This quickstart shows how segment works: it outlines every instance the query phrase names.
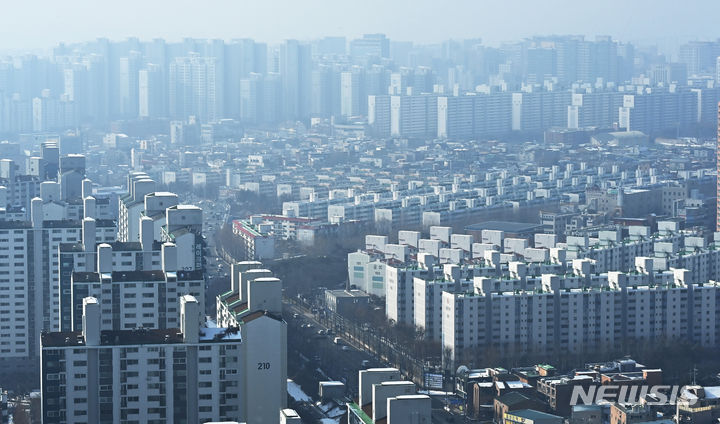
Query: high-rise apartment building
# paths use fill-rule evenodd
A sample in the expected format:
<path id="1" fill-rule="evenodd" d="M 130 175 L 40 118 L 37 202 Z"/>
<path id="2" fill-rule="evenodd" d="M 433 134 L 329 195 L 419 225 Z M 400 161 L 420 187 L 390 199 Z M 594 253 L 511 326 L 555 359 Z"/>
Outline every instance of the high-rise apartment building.
<path id="1" fill-rule="evenodd" d="M 42 335 L 41 381 L 43 422 L 48 423 L 125 423 L 134 422 L 175 423 L 179 422 L 196 423 L 211 421 L 240 421 L 242 411 L 239 404 L 244 392 L 242 382 L 244 375 L 242 346 L 246 343 L 237 328 L 201 328 L 199 324 L 203 307 L 192 295 L 179 296 L 178 306 L 181 319 L 179 328 L 151 329 L 103 330 L 101 324 L 103 314 L 100 301 L 92 297 L 85 297 L 82 306 L 82 329 L 78 331 L 47 333 Z"/>
<path id="2" fill-rule="evenodd" d="M 153 118 L 165 116 L 164 100 L 166 91 L 164 81 L 164 75 L 161 66 L 156 64 L 148 64 L 145 68 L 138 71 L 138 100 L 139 104 L 138 111 L 138 117 Z"/>
<path id="3" fill-rule="evenodd" d="M 194 116 L 202 122 L 213 122 L 223 117 L 223 94 L 224 86 L 217 59 L 213 57 L 202 57 L 196 54 L 185 57 L 179 57 L 169 64 L 169 113 L 172 118 L 184 120 L 190 116 Z"/>
<path id="4" fill-rule="evenodd" d="M 390 96 L 390 134 L 393 136 L 416 137 L 429 137 L 434 138 L 437 133 L 437 96 L 433 95 L 420 95 L 416 96 Z"/>
<path id="5" fill-rule="evenodd" d="M 140 52 L 134 51 L 130 51 L 127 57 L 120 58 L 119 65 L 119 87 L 120 93 L 119 97 L 120 105 L 120 115 L 127 118 L 135 118 L 138 116 L 139 104 L 139 73 L 142 62 L 142 56 Z"/>
<path id="6" fill-rule="evenodd" d="M 256 124 L 264 122 L 263 109 L 263 76 L 257 73 L 250 73 L 247 77 L 240 80 L 239 85 L 239 117 L 242 122 L 250 124 Z"/>
<path id="7" fill-rule="evenodd" d="M 319 56 L 329 56 L 333 55 L 338 56 L 345 55 L 347 50 L 347 42 L 345 37 L 335 36 L 328 37 L 324 37 L 317 41 L 316 47 L 316 51 L 312 53 Z"/>
<path id="8" fill-rule="evenodd" d="M 240 115 L 242 107 L 238 96 L 241 92 L 241 81 L 247 78 L 251 73 L 264 74 L 266 67 L 266 44 L 258 43 L 251 39 L 237 39 L 225 44 L 224 61 L 225 70 L 224 68 L 225 87 L 227 95 L 225 97 L 225 108 L 226 116 L 231 117 L 236 117 Z"/>
<path id="9" fill-rule="evenodd" d="M 692 41 L 680 46 L 678 56 L 680 63 L 684 63 L 687 67 L 688 75 L 696 75 L 704 73 L 714 73 L 717 58 L 720 54 L 720 43 L 709 41 Z"/>
<path id="10" fill-rule="evenodd" d="M 64 211 L 55 209 L 58 203 L 54 201 L 45 202 L 40 197 L 32 200 L 31 221 L 0 221 L 0 249 L 5 251 L 6 260 L 0 264 L 0 268 L 5 268 L 5 278 L 0 279 L 0 329 L 6 332 L 0 340 L 0 353 L 3 359 L 35 359 L 39 353 L 37 338 L 42 331 L 57 331 L 60 327 L 60 301 L 59 248 L 62 243 L 78 243 L 82 238 L 83 227 L 78 219 L 67 219 Z M 104 220 L 93 221 L 96 233 L 92 236 L 101 242 L 114 242 L 115 222 Z"/>
<path id="11" fill-rule="evenodd" d="M 261 262 L 241 262 L 232 266 L 231 290 L 217 297 L 217 326 L 222 327 L 239 327 L 242 338 L 246 341 L 241 347 L 243 354 L 241 367 L 245 373 L 241 391 L 246 394 L 240 407 L 244 421 L 262 423 L 276 423 L 278 419 L 278 410 L 286 406 L 287 380 L 287 355 L 286 340 L 287 324 L 281 317 L 282 307 L 281 299 L 282 283 L 269 270 L 263 269 Z"/>
<path id="12" fill-rule="evenodd" d="M 472 363 L 475 354 L 491 348 L 501 352 L 581 352 L 589 350 L 618 348 L 637 341 L 688 340 L 703 346 L 715 346 L 717 338 L 714 316 L 720 287 L 716 282 L 690 283 L 690 271 L 682 269 L 657 273 L 647 272 L 645 264 L 651 258 L 637 258 L 638 271 L 630 273 L 610 272 L 601 275 L 591 284 L 582 278 L 543 274 L 541 287 L 530 286 L 526 289 L 510 290 L 503 283 L 491 278 L 475 277 L 473 290 L 465 293 L 442 292 L 442 348 L 449 353 L 446 364 L 451 367 L 460 363 Z"/>
<path id="13" fill-rule="evenodd" d="M 390 58 L 390 40 L 383 34 L 364 34 L 362 38 L 350 41 L 350 56 L 355 59 L 360 59 L 368 56 L 372 56 L 380 58 Z"/>
<path id="14" fill-rule="evenodd" d="M 310 112 L 313 116 L 326 118 L 338 114 L 340 109 L 340 78 L 339 74 L 335 68 L 327 65 L 319 65 L 316 69 L 312 71 L 311 81 L 312 87 L 311 92 L 311 96 Z"/>
<path id="15" fill-rule="evenodd" d="M 64 331 L 79 330 L 81 322 L 82 299 L 89 296 L 96 298 L 101 305 L 102 318 L 101 325 L 102 330 L 121 330 L 139 328 L 173 328 L 179 326 L 179 310 L 175 297 L 189 293 L 204 305 L 204 275 L 202 270 L 185 271 L 177 269 L 178 257 L 177 247 L 171 243 L 164 243 L 159 251 L 149 251 L 137 250 L 122 243 L 102 243 L 97 246 L 96 252 L 84 252 L 75 245 L 61 245 L 61 259 L 66 262 L 61 274 L 69 274 L 69 293 L 61 293 L 61 312 L 70 316 L 60 315 Z M 157 243 L 151 243 L 150 249 Z M 61 277 L 61 284 L 65 282 Z"/>
<path id="16" fill-rule="evenodd" d="M 368 124 L 373 128 L 374 132 L 377 136 L 386 137 L 390 136 L 391 127 L 390 116 L 390 95 L 368 95 Z"/>
<path id="17" fill-rule="evenodd" d="M 309 112 L 310 102 L 311 74 L 312 68 L 310 46 L 302 43 L 296 40 L 287 40 L 280 46 L 279 65 L 279 69 L 282 82 L 282 94 L 283 118 L 289 120 L 305 118 Z"/>
<path id="18" fill-rule="evenodd" d="M 340 112 L 342 116 L 346 117 L 362 115 L 366 115 L 367 111 L 367 96 L 365 86 L 365 80 L 366 76 L 363 68 L 355 65 L 351 70 L 340 73 Z"/>

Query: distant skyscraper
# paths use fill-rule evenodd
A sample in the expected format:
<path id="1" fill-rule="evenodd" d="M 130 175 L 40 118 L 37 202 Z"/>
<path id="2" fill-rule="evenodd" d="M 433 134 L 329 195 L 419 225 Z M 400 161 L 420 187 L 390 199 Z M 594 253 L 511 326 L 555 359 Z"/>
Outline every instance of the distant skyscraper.
<path id="1" fill-rule="evenodd" d="M 108 69 L 107 59 L 100 55 L 94 54 L 87 57 L 84 62 L 87 69 L 87 77 L 85 81 L 84 89 L 86 94 L 79 99 L 73 99 L 78 105 L 78 115 L 81 120 L 93 119 L 97 122 L 104 122 L 108 119 L 109 109 L 110 90 L 109 88 Z"/>
<path id="2" fill-rule="evenodd" d="M 148 64 L 146 68 L 139 71 L 138 76 L 139 106 L 139 117 L 157 117 L 164 116 L 164 84 L 162 70 L 160 65 Z"/>
<path id="3" fill-rule="evenodd" d="M 365 73 L 363 68 L 355 65 L 351 71 L 341 72 L 341 115 L 347 117 L 351 116 L 364 115 L 367 113 L 367 95 L 365 89 Z"/>
<path id="4" fill-rule="evenodd" d="M 388 92 L 388 94 L 395 95 L 402 95 L 406 94 L 407 89 L 410 84 L 410 74 L 406 68 L 405 68 L 398 72 L 393 72 L 390 76 L 390 82 Z"/>
<path id="5" fill-rule="evenodd" d="M 417 94 L 424 93 L 432 93 L 436 81 L 435 74 L 431 68 L 424 66 L 420 66 L 415 69 L 413 73 L 413 80 L 412 82 L 413 92 Z"/>
<path id="6" fill-rule="evenodd" d="M 276 73 L 268 73 L 264 79 L 262 89 L 262 117 L 264 122 L 271 123 L 277 122 L 282 119 L 282 81 L 280 75 Z"/>
<path id="7" fill-rule="evenodd" d="M 383 34 L 364 34 L 363 38 L 352 40 L 350 43 L 350 55 L 355 59 L 357 59 L 369 56 L 373 56 L 383 58 L 390 58 L 390 43 L 388 38 Z"/>
<path id="8" fill-rule="evenodd" d="M 711 42 L 693 41 L 681 46 L 679 50 L 679 62 L 687 64 L 687 69 L 688 75 L 697 75 L 703 73 L 715 72 L 717 57 L 720 56 L 720 43 L 716 42 Z"/>
<path id="9" fill-rule="evenodd" d="M 373 129 L 374 134 L 381 137 L 390 137 L 391 127 L 390 95 L 368 95 L 368 123 Z"/>
<path id="10" fill-rule="evenodd" d="M 186 57 L 178 57 L 170 65 L 169 79 L 170 85 L 170 114 L 172 118 L 184 120 L 189 116 L 195 116 L 202 122 L 212 122 L 223 117 L 222 104 L 217 93 L 223 90 L 222 82 L 218 77 L 218 70 L 214 58 L 193 55 Z"/>
<path id="11" fill-rule="evenodd" d="M 33 131 L 39 132 L 57 128 L 57 107 L 55 99 L 51 98 L 50 94 L 50 90 L 43 90 L 42 95 L 33 99 L 32 104 L 33 126 Z"/>
<path id="12" fill-rule="evenodd" d="M 536 47 L 527 49 L 527 59 L 523 76 L 526 81 L 531 84 L 542 84 L 544 80 L 557 74 L 556 69 L 556 52 L 555 48 Z"/>
<path id="13" fill-rule="evenodd" d="M 263 99 L 262 94 L 263 79 L 262 75 L 255 73 L 251 73 L 248 77 L 240 80 L 239 97 L 240 107 L 239 114 L 241 121 L 245 123 L 256 124 L 262 122 L 262 103 Z"/>
<path id="14" fill-rule="evenodd" d="M 81 74 L 83 70 L 79 66 L 78 69 L 73 68 L 65 69 L 63 73 L 64 83 L 64 94 L 67 95 L 70 100 L 74 100 L 79 99 L 80 95 L 81 87 Z"/>
<path id="15" fill-rule="evenodd" d="M 368 95 L 376 95 L 387 94 L 388 92 L 390 73 L 388 69 L 381 65 L 374 65 L 366 71 L 365 87 Z"/>
<path id="16" fill-rule="evenodd" d="M 617 43 L 613 41 L 610 36 L 597 36 L 595 42 L 591 45 L 593 46 L 592 57 L 592 73 L 593 80 L 600 78 L 606 83 L 617 81 L 618 75 L 618 60 Z"/>
<path id="17" fill-rule="evenodd" d="M 283 118 L 289 120 L 301 119 L 306 117 L 309 111 L 310 101 L 311 69 L 311 57 L 309 45 L 303 44 L 295 40 L 287 40 L 281 45 L 280 52 L 280 73 L 282 80 L 282 101 L 284 108 L 284 114 Z"/>
<path id="18" fill-rule="evenodd" d="M 167 70 L 167 60 L 168 62 L 167 45 L 164 39 L 155 38 L 150 42 L 145 44 L 144 53 L 145 51 L 145 58 L 146 62 L 155 64 L 159 65 L 162 70 Z"/>
<path id="19" fill-rule="evenodd" d="M 127 57 L 120 58 L 120 71 L 119 75 L 120 79 L 120 115 L 126 118 L 136 118 L 138 115 L 139 102 L 138 97 L 139 93 L 138 82 L 138 75 L 141 65 L 142 60 L 140 52 L 132 51 Z"/>
<path id="20" fill-rule="evenodd" d="M 225 68 L 225 87 L 227 91 L 225 98 L 225 109 L 227 116 L 232 117 L 240 116 L 240 85 L 242 79 L 247 78 L 248 74 L 255 71 L 255 44 L 253 40 L 249 39 L 242 39 L 240 40 L 235 40 L 225 45 L 225 60 L 224 64 Z"/>
<path id="21" fill-rule="evenodd" d="M 316 117 L 328 117 L 332 114 L 331 107 L 332 103 L 333 79 L 333 72 L 330 66 L 320 64 L 316 69 L 312 71 L 311 82 L 311 98 L 310 113 Z"/>
<path id="22" fill-rule="evenodd" d="M 347 42 L 345 37 L 324 37 L 317 42 L 317 49 L 316 53 L 318 56 L 335 55 L 346 55 L 346 46 Z"/>

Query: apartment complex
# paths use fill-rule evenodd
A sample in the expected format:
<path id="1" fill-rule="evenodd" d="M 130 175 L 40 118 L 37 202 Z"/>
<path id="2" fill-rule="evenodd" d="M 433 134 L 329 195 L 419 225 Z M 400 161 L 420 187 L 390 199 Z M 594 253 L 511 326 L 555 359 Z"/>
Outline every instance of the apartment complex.
<path id="1" fill-rule="evenodd" d="M 628 131 L 637 130 L 646 133 L 657 133 L 674 125 L 689 125 L 708 117 L 703 110 L 704 98 L 717 99 L 718 89 L 712 86 L 691 87 L 672 84 L 666 87 L 649 87 L 643 84 L 627 84 L 619 86 L 598 89 L 589 85 L 576 86 L 569 90 L 555 90 L 549 86 L 541 87 L 528 85 L 517 91 L 491 89 L 487 86 L 477 91 L 451 95 L 447 93 L 407 93 L 372 95 L 368 97 L 368 122 L 379 136 L 392 137 L 420 137 L 462 140 L 476 138 L 501 137 L 515 131 L 530 133 L 540 133 L 549 128 L 557 127 L 574 129 L 591 127 L 611 128 L 615 125 Z"/>
<path id="2" fill-rule="evenodd" d="M 561 244 L 554 235 L 535 234 L 533 248 L 529 240 L 507 237 L 499 230 L 481 230 L 479 244 L 472 235 L 452 234 L 450 227 L 431 227 L 428 239 L 418 232 L 400 231 L 397 244 L 388 243 L 387 236 L 367 236 L 365 250 L 348 254 L 348 272 L 351 284 L 362 287 L 370 274 L 385 285 L 386 316 L 389 320 L 413 325 L 429 340 L 442 342 L 448 367 L 458 363 L 472 364 L 476 355 L 489 349 L 505 352 L 583 352 L 589 349 L 615 349 L 634 341 L 687 340 L 709 347 L 717 345 L 720 334 L 714 323 L 718 299 L 718 275 L 720 255 L 701 233 L 680 230 L 676 222 L 659 222 L 656 234 L 641 226 L 629 227 L 627 238 L 622 238 L 621 231 L 599 231 L 596 238 L 570 236 Z M 373 258 L 365 264 L 358 258 Z"/>
<path id="3" fill-rule="evenodd" d="M 638 258 L 638 271 L 631 273 L 611 272 L 599 275 L 596 282 L 587 283 L 587 277 L 542 275 L 540 286 L 532 285 L 525 289 L 502 288 L 504 282 L 481 277 L 475 279 L 474 289 L 466 293 L 443 293 L 443 345 L 453 360 L 472 360 L 473 354 L 492 347 L 502 352 L 525 351 L 553 353 L 574 352 L 621 347 L 637 341 L 686 340 L 708 347 L 716 346 L 719 334 L 715 321 L 720 284 L 714 281 L 696 283 L 689 281 L 689 271 L 680 268 L 653 274 L 643 271 L 650 258 Z"/>
<path id="4" fill-rule="evenodd" d="M 237 328 L 200 328 L 201 306 L 193 296 L 185 295 L 180 298 L 179 305 L 182 318 L 180 328 L 156 329 L 102 330 L 100 325 L 102 317 L 101 306 L 95 298 L 87 297 L 83 303 L 83 326 L 81 331 L 46 333 L 42 335 L 42 404 L 43 422 L 50 423 L 142 423 L 200 422 L 226 420 L 238 421 L 240 417 L 239 399 L 242 395 L 241 338 Z"/>

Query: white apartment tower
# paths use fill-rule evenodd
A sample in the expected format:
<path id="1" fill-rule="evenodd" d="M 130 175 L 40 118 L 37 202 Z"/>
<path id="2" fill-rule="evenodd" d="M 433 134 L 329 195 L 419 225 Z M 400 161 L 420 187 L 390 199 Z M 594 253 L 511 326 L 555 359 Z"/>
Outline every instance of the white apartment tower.
<path id="1" fill-rule="evenodd" d="M 196 299 L 187 295 L 181 297 L 179 303 L 181 320 L 179 328 L 159 329 L 101 330 L 101 306 L 97 299 L 90 297 L 83 299 L 82 331 L 47 333 L 42 335 L 41 382 L 43 423 L 128 423 L 132 422 L 161 423 L 224 421 L 240 421 L 241 410 L 239 404 L 244 388 L 241 382 L 244 376 L 242 362 L 244 341 L 236 328 L 199 328 L 201 307 Z"/>

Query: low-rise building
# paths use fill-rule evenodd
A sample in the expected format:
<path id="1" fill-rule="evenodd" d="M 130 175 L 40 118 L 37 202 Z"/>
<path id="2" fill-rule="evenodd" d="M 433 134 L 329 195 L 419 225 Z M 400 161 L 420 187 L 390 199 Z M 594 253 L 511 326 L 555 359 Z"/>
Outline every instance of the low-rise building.
<path id="1" fill-rule="evenodd" d="M 412 382 L 402 381 L 399 370 L 391 368 L 376 368 L 359 371 L 359 399 L 357 403 L 351 402 L 347 404 L 348 412 L 348 424 L 370 424 L 375 423 L 398 424 L 431 424 L 431 400 L 429 396 L 416 394 L 415 386 Z"/>
<path id="2" fill-rule="evenodd" d="M 677 404 L 677 409 L 678 417 L 677 422 L 687 424 L 708 424 L 716 422 L 720 417 L 720 386 L 687 386 L 680 394 Z"/>
<path id="3" fill-rule="evenodd" d="M 253 217 L 249 220 L 233 220 L 233 233 L 242 246 L 242 253 L 244 256 L 243 260 L 253 260 L 274 259 L 275 253 L 275 237 L 273 233 L 273 224 L 264 222 L 261 217 Z"/>
<path id="4" fill-rule="evenodd" d="M 370 303 L 370 296 L 365 292 L 358 290 L 325 290 L 325 304 L 328 310 L 346 317 L 354 317 L 361 309 L 366 309 Z"/>
<path id="5" fill-rule="evenodd" d="M 503 424 L 563 424 L 563 417 L 529 409 L 524 410 L 522 410 L 505 413 L 503 420 Z"/>

